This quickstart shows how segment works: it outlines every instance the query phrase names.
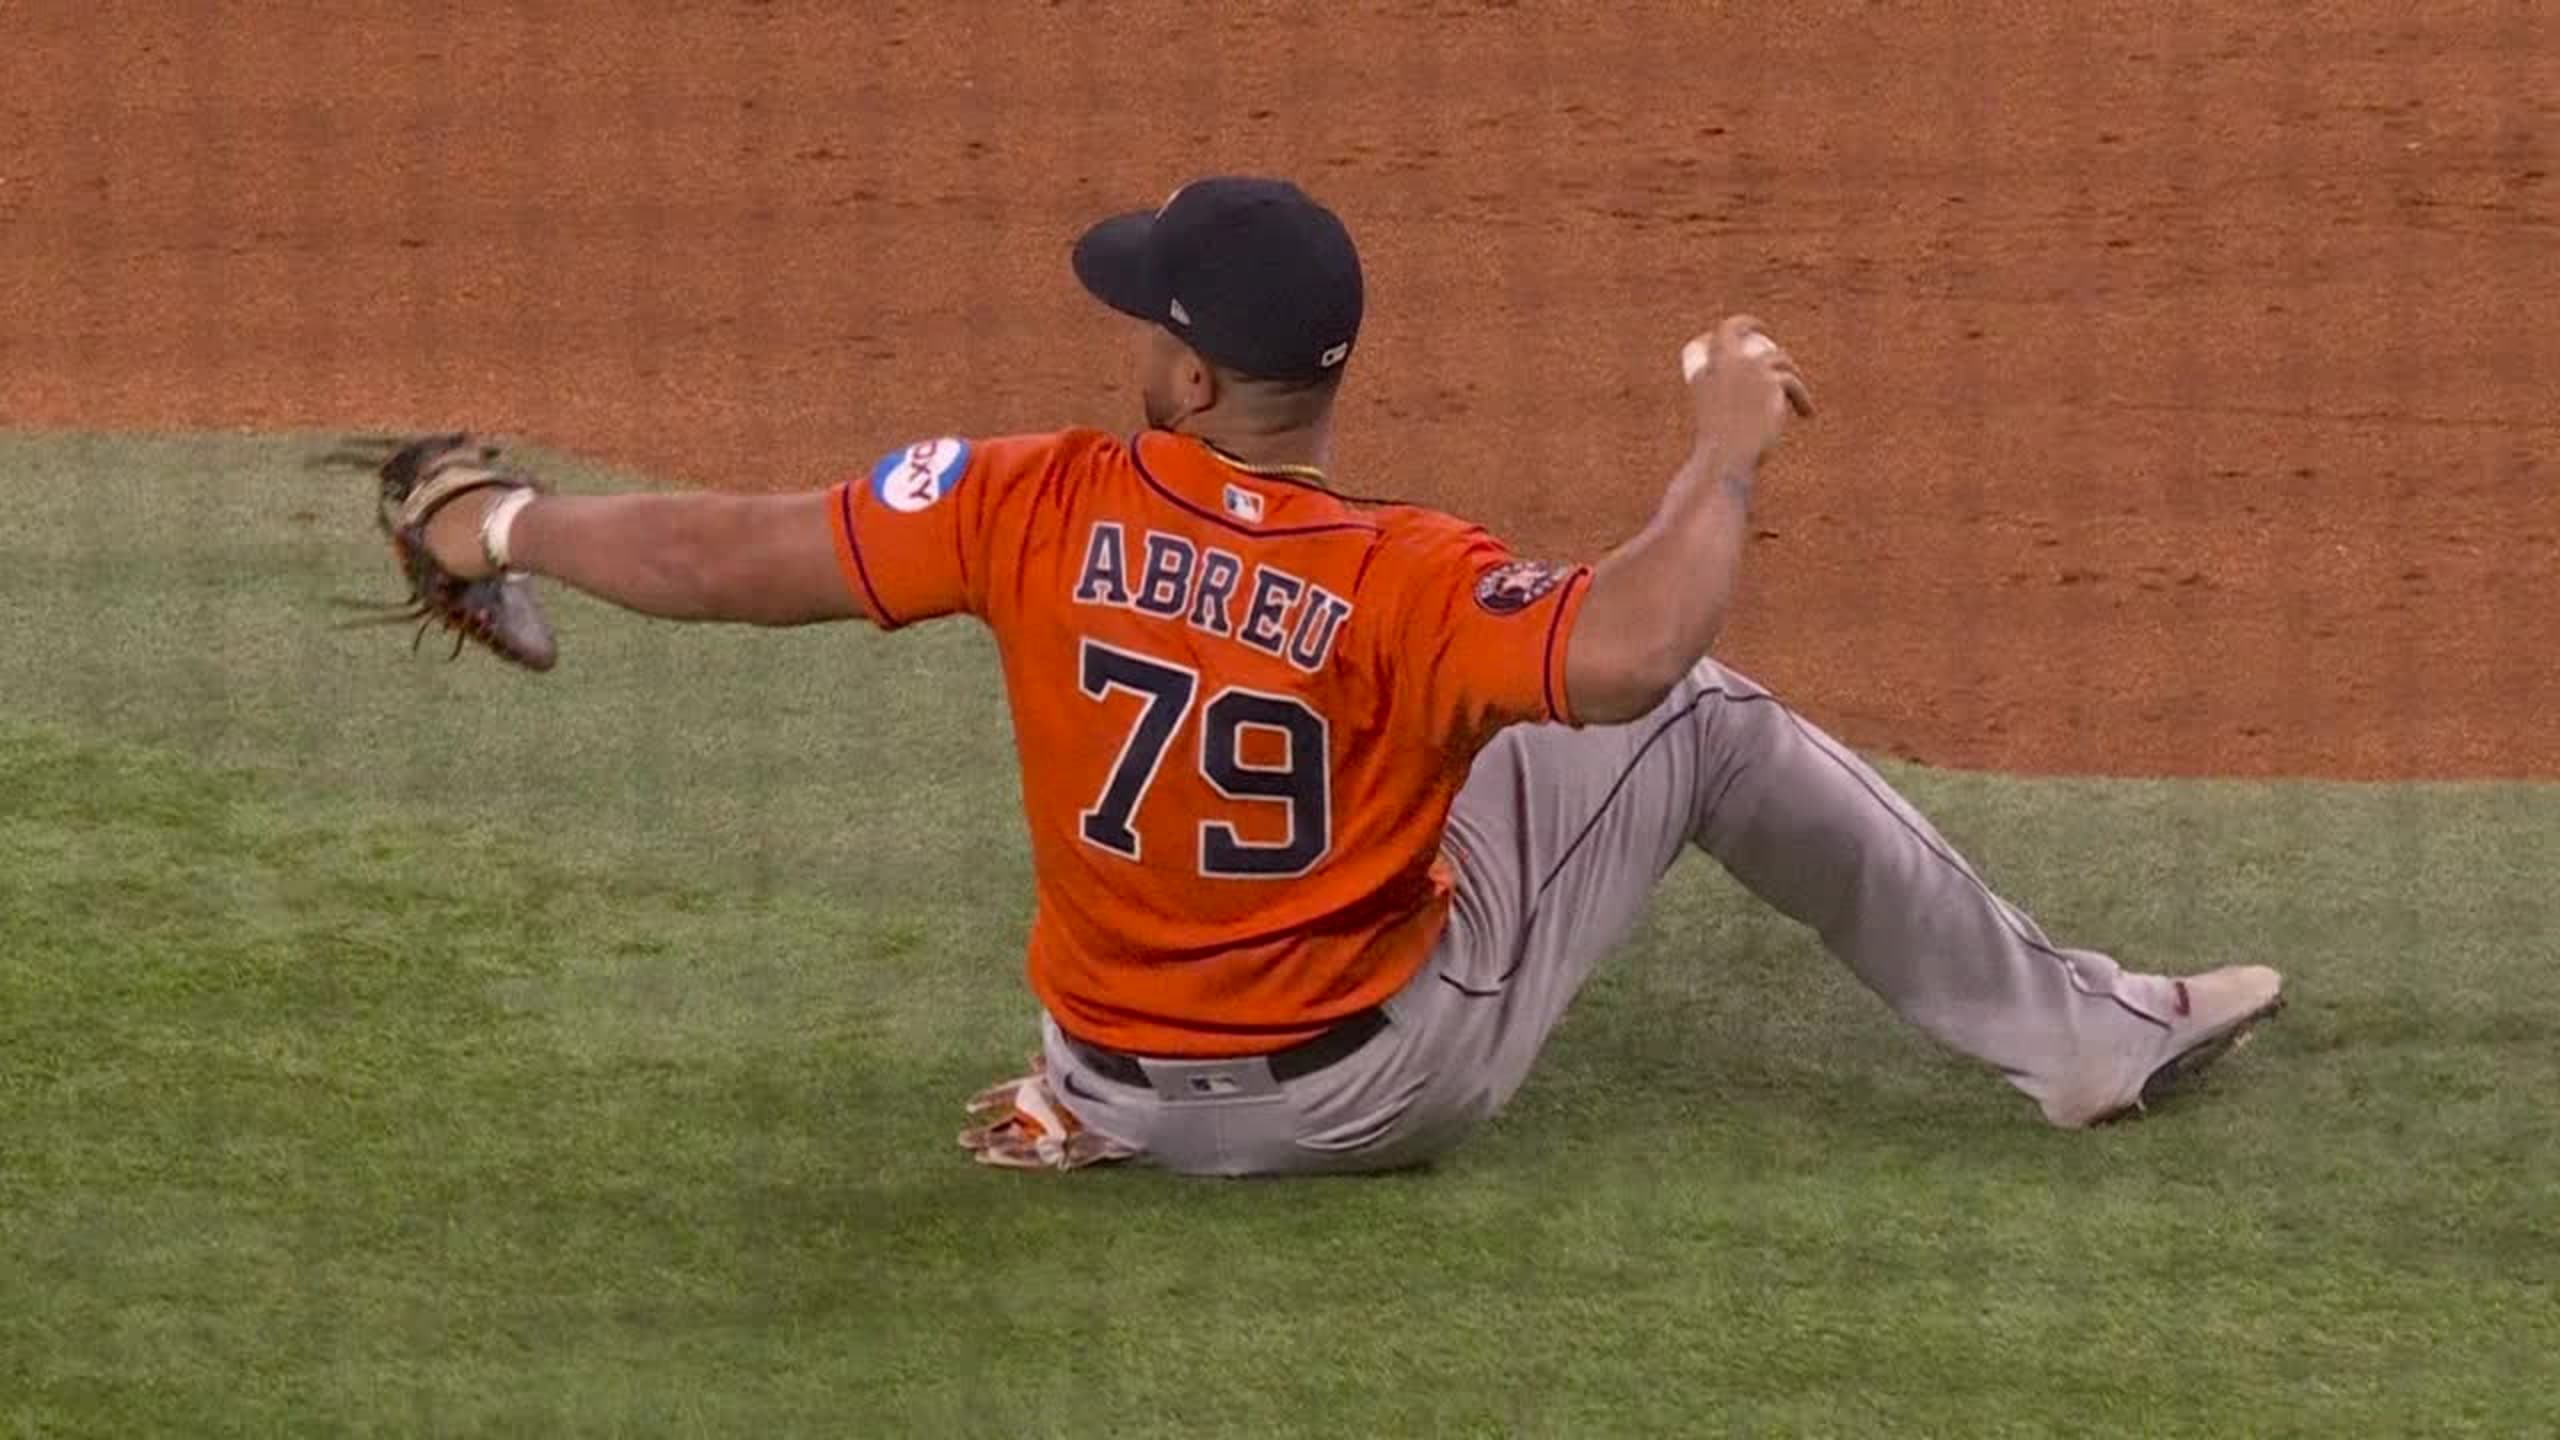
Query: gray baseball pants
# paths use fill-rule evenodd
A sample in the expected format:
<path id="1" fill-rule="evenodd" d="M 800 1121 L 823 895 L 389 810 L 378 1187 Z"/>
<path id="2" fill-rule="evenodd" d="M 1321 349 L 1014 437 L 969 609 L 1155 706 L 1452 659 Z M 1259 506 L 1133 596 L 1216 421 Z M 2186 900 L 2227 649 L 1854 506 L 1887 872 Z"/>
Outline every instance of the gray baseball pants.
<path id="1" fill-rule="evenodd" d="M 1512 1098 L 1584 980 L 1638 926 L 1657 883 L 1690 843 L 1700 847 L 1754 894 L 1808 928 L 1904 1020 L 2040 1098 L 2086 1058 L 2158 1043 L 2170 1002 L 2164 979 L 2125 972 L 2103 953 L 2053 946 L 2030 918 L 1992 892 L 1936 830 L 1854 754 L 1741 675 L 1706 661 L 1644 720 L 1613 727 L 1521 726 L 1482 751 L 1453 808 L 1444 844 L 1457 876 L 1452 918 L 1429 961 L 1385 1007 L 1390 1024 L 1356 1053 L 1312 1074 L 1278 1082 L 1261 1061 L 1144 1061 L 1145 1089 L 1094 1074 L 1044 1021 L 1046 1061 L 1066 1103 L 1093 1129 L 1139 1148 L 1142 1162 L 1197 1175 L 1275 1175 L 1396 1169 L 1448 1152 Z"/>

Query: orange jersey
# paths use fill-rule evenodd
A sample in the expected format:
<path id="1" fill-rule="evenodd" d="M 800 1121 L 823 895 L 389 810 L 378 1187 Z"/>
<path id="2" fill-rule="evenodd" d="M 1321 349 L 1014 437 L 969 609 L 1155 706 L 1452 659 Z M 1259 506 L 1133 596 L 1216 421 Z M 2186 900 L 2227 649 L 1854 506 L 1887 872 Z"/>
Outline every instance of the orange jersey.
<path id="1" fill-rule="evenodd" d="M 1589 572 L 1523 562 L 1480 528 L 1424 508 L 1354 501 L 1277 470 L 1250 469 L 1192 438 L 1151 430 L 1131 440 L 1074 428 L 1053 434 L 919 443 L 836 488 L 829 507 L 841 566 L 865 610 L 884 630 L 959 612 L 980 617 L 998 641 L 1016 736 L 1038 897 L 1027 957 L 1031 989 L 1063 1028 L 1088 1042 L 1148 1056 L 1207 1057 L 1270 1052 L 1393 995 L 1423 964 L 1447 917 L 1451 880 L 1438 852 L 1444 820 L 1478 750 L 1508 724 L 1571 719 L 1564 690 L 1564 656 Z"/>

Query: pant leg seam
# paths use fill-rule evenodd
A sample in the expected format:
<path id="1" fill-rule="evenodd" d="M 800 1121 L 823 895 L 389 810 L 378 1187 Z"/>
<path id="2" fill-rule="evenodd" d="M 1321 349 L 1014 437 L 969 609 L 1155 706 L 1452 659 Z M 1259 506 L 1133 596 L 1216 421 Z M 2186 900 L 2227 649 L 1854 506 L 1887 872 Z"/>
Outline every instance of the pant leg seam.
<path id="1" fill-rule="evenodd" d="M 1546 894 L 1623 792 L 1627 782 L 1645 758 L 1671 727 L 1696 712 L 1708 696 L 1726 694 L 1720 689 L 1703 689 L 1678 710 L 1662 719 L 1626 763 L 1602 800 L 1533 892 L 1529 908 L 1533 915 Z M 1755 698 L 1765 700 L 1771 697 L 1760 696 Z"/>
<path id="2" fill-rule="evenodd" d="M 1737 694 L 1721 685 L 1703 686 L 1675 712 L 1661 720 L 1622 768 L 1605 796 L 1533 892 L 1524 920 L 1534 921 L 1546 894 L 1618 799 L 1634 772 L 1671 727 L 1695 714 L 1710 697 L 1730 704 L 1771 703 L 1803 740 L 1854 782 L 1934 858 L 1953 869 L 1986 897 L 2002 925 L 2026 948 L 2059 966 L 2075 993 L 2096 997 L 2081 984 L 2077 971 L 2059 949 L 2022 929 L 2004 904 L 1972 870 L 1917 828 L 1861 775 L 1804 725 L 1801 719 L 1765 691 Z M 2112 993 L 2104 997 L 2129 1014 L 2164 1031 L 2173 1027 Z M 1439 977 L 1460 993 L 1473 998 L 1488 998 L 1502 991 L 1467 986 L 1443 974 Z M 1496 982 L 1505 988 L 1524 960 L 1517 956 Z"/>
<path id="3" fill-rule="evenodd" d="M 2019 925 L 2010 910 L 1977 874 L 1923 831 L 1913 826 L 1897 807 L 1888 802 L 1858 770 L 1845 762 L 1795 715 L 1781 705 L 1779 712 L 1814 749 L 1873 798 L 1904 831 L 1920 842 L 1926 852 L 1961 875 L 1991 903 L 1991 909 L 2001 923 L 2026 948 L 2049 959 L 2062 970 L 2070 987 L 2079 994 L 2095 997 L 2095 992 L 2082 987 L 2077 970 L 2057 947 L 2040 940 Z M 2131 1015 L 2166 1032 L 2172 1025 L 2143 1011 L 2112 992 L 2104 997 Z"/>
<path id="4" fill-rule="evenodd" d="M 1732 699 L 1722 687 L 1703 687 L 1671 715 L 1663 717 L 1622 767 L 1606 794 L 1536 887 L 1524 912 L 1523 935 L 1539 914 L 1545 896 L 1618 800 L 1631 776 L 1670 729 L 1696 712 L 1710 695 Z M 1495 989 L 1469 987 L 1442 974 L 1441 978 L 1462 994 L 1478 999 L 1499 995 L 1526 959 L 1518 954 L 1497 979 Z M 1767 701 L 1772 697 L 1761 695 L 1740 698 Z"/>

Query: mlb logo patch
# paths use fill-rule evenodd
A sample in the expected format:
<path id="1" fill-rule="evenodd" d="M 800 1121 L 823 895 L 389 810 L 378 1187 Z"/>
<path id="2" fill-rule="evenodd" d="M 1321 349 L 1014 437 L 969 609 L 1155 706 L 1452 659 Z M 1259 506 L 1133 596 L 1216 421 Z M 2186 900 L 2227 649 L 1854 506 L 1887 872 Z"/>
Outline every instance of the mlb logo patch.
<path id="1" fill-rule="evenodd" d="M 1232 517 L 1252 523 L 1260 523 L 1264 516 L 1264 502 L 1260 494 L 1236 485 L 1230 484 L 1224 487 L 1223 498 L 1224 509 Z"/>

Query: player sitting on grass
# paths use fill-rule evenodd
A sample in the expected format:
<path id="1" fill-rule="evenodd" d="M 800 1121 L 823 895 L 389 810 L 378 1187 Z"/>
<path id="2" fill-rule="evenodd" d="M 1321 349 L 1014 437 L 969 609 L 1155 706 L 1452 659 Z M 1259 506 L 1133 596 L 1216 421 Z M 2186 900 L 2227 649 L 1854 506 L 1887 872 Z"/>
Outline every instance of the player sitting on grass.
<path id="1" fill-rule="evenodd" d="M 1145 426 L 1131 437 L 1085 428 L 910 444 L 843 484 L 799 494 L 538 495 L 461 436 L 409 449 L 386 470 L 400 530 L 450 590 L 505 573 L 548 577 L 644 615 L 780 626 L 864 617 L 883 630 L 966 613 L 994 631 L 1014 721 L 1037 888 L 1027 975 L 1046 1017 L 1033 1073 L 981 1094 L 965 1144 L 987 1163 L 1065 1168 L 1130 1157 L 1186 1173 L 1279 1174 L 1400 1168 L 1447 1152 L 1514 1095 L 1579 986 L 1637 924 L 1660 877 L 1693 844 L 1769 904 L 1805 925 L 1897 1014 L 1948 1047 L 1997 1069 L 2058 1127 L 2087 1127 L 2139 1109 L 2170 1080 L 2223 1051 L 2280 1003 L 2277 973 L 2251 965 L 2180 978 L 2127 972 L 2101 952 L 2055 945 L 1857 756 L 1709 654 L 1733 593 L 1754 479 L 1792 413 L 1811 413 L 1795 361 L 1747 316 L 1726 320 L 1685 352 L 1696 429 L 1650 521 L 1594 565 L 1539 564 L 1448 514 L 1346 494 L 1329 464 L 1330 419 L 1363 316 L 1361 264 L 1340 220 L 1288 182 L 1221 177 L 1185 185 L 1160 208 L 1101 221 L 1074 247 L 1074 270 L 1094 296 L 1137 320 Z M 550 656 L 528 591 L 505 582 L 474 588 L 477 633 Z"/>

